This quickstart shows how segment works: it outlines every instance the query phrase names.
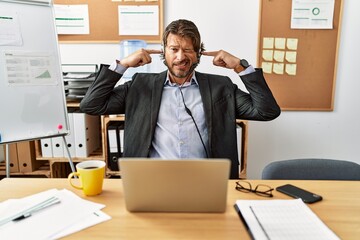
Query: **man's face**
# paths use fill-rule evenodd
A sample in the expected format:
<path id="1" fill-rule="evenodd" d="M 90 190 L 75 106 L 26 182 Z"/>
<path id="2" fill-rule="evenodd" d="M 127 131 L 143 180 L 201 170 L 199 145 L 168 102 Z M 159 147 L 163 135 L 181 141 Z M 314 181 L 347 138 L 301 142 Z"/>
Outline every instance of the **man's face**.
<path id="1" fill-rule="evenodd" d="M 178 83 L 187 81 L 191 76 L 198 63 L 197 53 L 194 50 L 192 42 L 190 38 L 184 38 L 170 33 L 167 38 L 167 45 L 165 51 L 165 63 L 169 69 L 170 75 L 171 80 Z"/>

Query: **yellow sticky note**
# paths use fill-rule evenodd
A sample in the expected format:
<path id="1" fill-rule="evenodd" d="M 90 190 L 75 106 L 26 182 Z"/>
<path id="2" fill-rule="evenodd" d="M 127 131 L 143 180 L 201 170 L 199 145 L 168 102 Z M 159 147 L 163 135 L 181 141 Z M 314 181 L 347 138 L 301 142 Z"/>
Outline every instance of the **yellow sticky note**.
<path id="1" fill-rule="evenodd" d="M 295 64 L 286 64 L 285 69 L 286 73 L 289 75 L 294 75 L 292 76 L 296 75 L 296 69 L 297 65 Z"/>
<path id="2" fill-rule="evenodd" d="M 273 50 L 263 50 L 262 52 L 262 56 L 265 61 L 273 61 Z"/>
<path id="3" fill-rule="evenodd" d="M 286 44 L 287 44 L 287 48 L 290 50 L 297 50 L 298 43 L 298 39 L 296 38 L 288 38 Z"/>
<path id="4" fill-rule="evenodd" d="M 263 40 L 263 48 L 266 49 L 273 49 L 274 47 L 274 38 L 268 37 L 264 37 Z"/>
<path id="5" fill-rule="evenodd" d="M 275 50 L 274 53 L 274 59 L 278 62 L 284 62 L 284 60 L 285 52 L 283 51 Z"/>
<path id="6" fill-rule="evenodd" d="M 277 74 L 283 74 L 284 72 L 284 64 L 282 63 L 274 63 L 273 66 L 273 72 Z"/>
<path id="7" fill-rule="evenodd" d="M 271 62 L 262 62 L 262 68 L 264 73 L 266 73 L 271 74 L 272 72 L 272 67 L 273 63 Z"/>
<path id="8" fill-rule="evenodd" d="M 286 38 L 275 38 L 275 48 L 278 49 L 285 49 L 285 46 Z"/>
<path id="9" fill-rule="evenodd" d="M 296 51 L 286 51 L 285 58 L 288 62 L 292 63 L 296 63 L 296 59 L 297 53 Z"/>

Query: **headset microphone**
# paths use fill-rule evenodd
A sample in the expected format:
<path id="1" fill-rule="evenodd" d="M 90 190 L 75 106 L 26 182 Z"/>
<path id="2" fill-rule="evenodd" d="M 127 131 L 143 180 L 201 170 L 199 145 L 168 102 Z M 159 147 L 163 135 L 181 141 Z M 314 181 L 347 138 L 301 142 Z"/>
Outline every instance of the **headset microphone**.
<path id="1" fill-rule="evenodd" d="M 185 105 L 184 108 L 185 106 L 185 110 L 191 118 L 192 117 L 193 117 L 191 112 L 189 108 Z"/>

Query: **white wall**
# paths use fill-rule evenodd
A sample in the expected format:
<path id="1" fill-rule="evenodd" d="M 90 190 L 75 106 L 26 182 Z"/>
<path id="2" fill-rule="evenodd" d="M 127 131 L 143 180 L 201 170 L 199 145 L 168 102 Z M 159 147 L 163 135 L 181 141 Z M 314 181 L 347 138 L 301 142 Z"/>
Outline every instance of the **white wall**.
<path id="1" fill-rule="evenodd" d="M 360 86 L 360 82 L 355 76 L 355 72 L 360 64 L 360 46 L 360 17 L 357 13 L 357 9 L 360 9 L 360 1 L 354 0 L 344 0 L 342 28 L 339 53 L 334 112 L 283 112 L 279 118 L 271 122 L 249 122 L 248 165 L 248 178 L 253 179 L 260 178 L 263 167 L 268 163 L 272 161 L 291 158 L 310 157 L 345 159 L 360 163 L 360 106 L 360 95 L 357 90 Z M 226 0 L 220 1 L 196 0 L 164 0 L 164 27 L 173 20 L 181 18 L 190 19 L 196 23 L 202 35 L 202 39 L 207 50 L 213 50 L 224 49 L 241 58 L 246 58 L 252 63 L 256 63 L 258 24 L 259 2 L 252 0 Z M 119 56 L 119 44 L 60 44 L 62 63 L 110 63 Z M 243 88 L 242 84 L 233 71 L 212 66 L 210 58 L 203 56 L 197 71 L 229 75 L 234 82 Z M 159 58 L 155 56 L 150 67 L 151 71 L 162 71 L 164 67 Z M 148 47 L 159 49 L 160 44 L 152 44 Z"/>

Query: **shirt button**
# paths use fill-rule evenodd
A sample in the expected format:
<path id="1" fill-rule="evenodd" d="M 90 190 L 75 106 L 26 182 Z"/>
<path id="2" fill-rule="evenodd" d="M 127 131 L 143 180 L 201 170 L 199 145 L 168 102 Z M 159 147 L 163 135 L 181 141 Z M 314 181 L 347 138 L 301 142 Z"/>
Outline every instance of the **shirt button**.
<path id="1" fill-rule="evenodd" d="M 182 145 L 185 143 L 182 141 L 180 141 L 179 144 Z"/>
<path id="2" fill-rule="evenodd" d="M 179 120 L 178 125 L 183 125 L 183 123 L 184 122 L 180 121 Z"/>

